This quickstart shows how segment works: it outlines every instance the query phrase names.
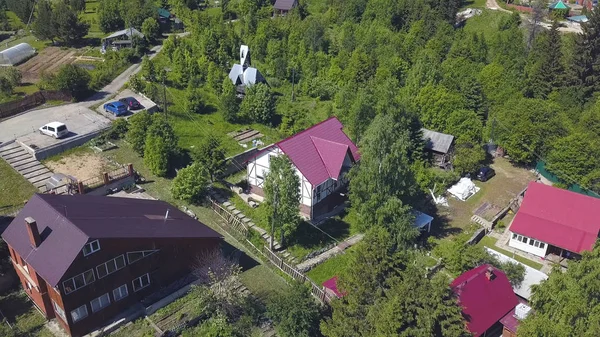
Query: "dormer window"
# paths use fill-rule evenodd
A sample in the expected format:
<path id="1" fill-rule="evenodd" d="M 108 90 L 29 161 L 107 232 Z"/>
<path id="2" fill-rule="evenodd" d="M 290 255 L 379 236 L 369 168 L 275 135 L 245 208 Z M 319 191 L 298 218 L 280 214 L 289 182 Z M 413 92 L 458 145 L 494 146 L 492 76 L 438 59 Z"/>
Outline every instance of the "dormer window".
<path id="1" fill-rule="evenodd" d="M 98 240 L 94 240 L 94 241 L 88 243 L 84 246 L 83 251 L 83 255 L 86 256 L 87 256 L 95 252 L 100 250 L 100 245 Z"/>

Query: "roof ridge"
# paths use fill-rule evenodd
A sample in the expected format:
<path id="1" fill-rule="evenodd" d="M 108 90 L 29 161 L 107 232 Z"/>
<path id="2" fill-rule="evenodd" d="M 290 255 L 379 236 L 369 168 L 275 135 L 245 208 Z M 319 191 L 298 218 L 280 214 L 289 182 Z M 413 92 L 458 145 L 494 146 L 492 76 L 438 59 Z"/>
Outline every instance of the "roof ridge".
<path id="1" fill-rule="evenodd" d="M 279 144 L 296 137 L 308 131 L 313 129 L 318 126 L 327 122 L 333 119 L 337 120 L 341 125 L 341 122 L 336 116 L 332 116 L 306 129 L 299 132 L 280 141 L 274 144 L 275 145 L 279 146 Z"/>
<path id="2" fill-rule="evenodd" d="M 78 231 L 89 239 L 91 237 L 87 234 L 71 221 L 68 217 L 68 215 L 63 214 L 58 211 L 53 205 L 48 202 L 43 198 L 42 198 L 41 194 L 36 193 L 35 196 L 39 197 L 45 204 L 49 206 L 50 209 L 54 212 L 60 217 L 64 218 L 68 223 Z"/>

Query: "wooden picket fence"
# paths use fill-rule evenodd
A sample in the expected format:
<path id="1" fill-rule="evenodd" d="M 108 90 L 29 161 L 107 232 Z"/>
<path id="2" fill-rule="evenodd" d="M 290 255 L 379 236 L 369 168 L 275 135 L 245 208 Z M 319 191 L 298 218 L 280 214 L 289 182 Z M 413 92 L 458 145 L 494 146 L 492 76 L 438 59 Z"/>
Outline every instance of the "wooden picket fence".
<path id="1" fill-rule="evenodd" d="M 209 198 L 211 205 L 211 209 L 221 217 L 225 222 L 227 226 L 220 226 L 225 230 L 233 229 L 238 234 L 242 235 L 245 241 L 247 247 L 252 247 L 255 252 L 263 256 L 273 265 L 290 277 L 302 283 L 309 282 L 311 285 L 311 293 L 324 304 L 329 304 L 333 299 L 337 298 L 334 294 L 327 292 L 325 288 L 317 284 L 303 273 L 287 263 L 274 252 L 264 245 L 261 250 L 248 240 L 248 229 L 238 217 L 219 205 L 218 203 L 211 198 Z"/>
<path id="2" fill-rule="evenodd" d="M 328 292 L 327 292 L 325 288 L 317 284 L 313 281 L 307 276 L 303 273 L 298 270 L 294 267 L 288 264 L 281 258 L 267 247 L 264 246 L 261 253 L 274 265 L 286 274 L 296 280 L 302 283 L 309 282 L 311 286 L 311 293 L 324 304 L 329 304 L 333 299 L 337 298 L 336 296 Z"/>
<path id="3" fill-rule="evenodd" d="M 248 229 L 246 225 L 242 222 L 240 218 L 235 215 L 224 208 L 211 198 L 210 197 L 211 209 L 225 221 L 229 228 L 233 229 L 240 235 L 245 238 L 248 238 Z"/>

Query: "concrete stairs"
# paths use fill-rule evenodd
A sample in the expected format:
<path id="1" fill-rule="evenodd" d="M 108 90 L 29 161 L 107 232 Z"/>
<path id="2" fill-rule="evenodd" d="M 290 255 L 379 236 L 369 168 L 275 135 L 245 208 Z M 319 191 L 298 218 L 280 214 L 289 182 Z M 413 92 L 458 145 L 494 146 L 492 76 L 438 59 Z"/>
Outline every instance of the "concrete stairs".
<path id="1" fill-rule="evenodd" d="M 45 191 L 45 183 L 53 174 L 48 168 L 38 161 L 19 144 L 15 142 L 10 144 L 0 147 L 0 157 L 6 161 L 9 165 L 35 186 L 39 191 Z"/>
<path id="2" fill-rule="evenodd" d="M 271 238 L 268 232 L 262 228 L 256 225 L 250 218 L 245 215 L 239 210 L 229 201 L 222 195 L 218 192 L 212 192 L 212 197 L 225 209 L 240 219 L 245 226 L 254 231 L 258 233 L 264 240 L 266 246 L 269 246 Z M 277 240 L 274 240 L 273 245 L 273 250 L 278 253 L 279 256 L 292 263 L 296 262 L 294 257 L 290 253 L 283 250 L 280 244 Z"/>

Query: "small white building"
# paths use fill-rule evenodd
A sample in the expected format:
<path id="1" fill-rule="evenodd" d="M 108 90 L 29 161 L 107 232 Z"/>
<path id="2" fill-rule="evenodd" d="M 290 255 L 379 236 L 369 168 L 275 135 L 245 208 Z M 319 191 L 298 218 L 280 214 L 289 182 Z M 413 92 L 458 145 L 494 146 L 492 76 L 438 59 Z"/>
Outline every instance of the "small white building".
<path id="1" fill-rule="evenodd" d="M 510 227 L 511 236 L 509 242 L 509 246 L 532 254 L 541 257 L 552 255 L 562 258 L 578 257 L 584 250 L 591 251 L 598 237 L 600 229 L 600 219 L 597 215 L 600 205 L 600 199 L 531 181 L 528 187 L 521 205 Z"/>
<path id="2" fill-rule="evenodd" d="M 265 177 L 269 173 L 270 157 L 283 154 L 287 155 L 294 166 L 301 182 L 300 189 L 300 213 L 308 219 L 314 220 L 330 212 L 343 201 L 340 191 L 346 187 L 347 180 L 345 176 L 349 170 L 360 157 L 357 147 L 342 130 L 343 126 L 337 118 L 333 117 L 293 136 L 264 148 L 254 157 L 248 161 L 247 170 L 247 177 L 251 193 L 264 197 L 263 185 Z"/>
<path id="3" fill-rule="evenodd" d="M 251 60 L 249 47 L 245 45 L 241 45 L 240 50 L 240 63 L 233 65 L 228 76 L 236 87 L 239 92 L 244 93 L 246 88 L 258 83 L 267 83 L 266 80 L 259 70 L 251 66 Z"/>

